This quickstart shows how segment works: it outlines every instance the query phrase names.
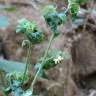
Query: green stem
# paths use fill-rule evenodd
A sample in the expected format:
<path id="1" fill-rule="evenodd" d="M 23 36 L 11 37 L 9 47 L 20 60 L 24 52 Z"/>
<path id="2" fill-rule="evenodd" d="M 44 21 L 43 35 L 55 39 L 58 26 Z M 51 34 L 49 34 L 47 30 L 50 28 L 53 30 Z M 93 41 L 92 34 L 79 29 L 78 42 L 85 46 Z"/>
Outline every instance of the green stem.
<path id="1" fill-rule="evenodd" d="M 52 43 L 54 36 L 54 34 L 52 34 L 49 42 L 48 47 L 42 60 L 41 65 L 36 74 L 32 82 L 31 87 L 33 91 L 33 88 L 36 82 L 36 80 L 39 74 L 43 67 L 45 61 L 48 54 L 48 52 Z"/>
<path id="2" fill-rule="evenodd" d="M 70 7 L 70 4 L 68 4 L 67 8 L 64 13 L 65 14 L 69 11 Z"/>
<path id="3" fill-rule="evenodd" d="M 22 82 L 23 84 L 27 73 L 29 60 L 31 55 L 31 44 L 30 42 L 29 47 L 27 51 L 27 55 L 26 64 L 23 76 Z"/>

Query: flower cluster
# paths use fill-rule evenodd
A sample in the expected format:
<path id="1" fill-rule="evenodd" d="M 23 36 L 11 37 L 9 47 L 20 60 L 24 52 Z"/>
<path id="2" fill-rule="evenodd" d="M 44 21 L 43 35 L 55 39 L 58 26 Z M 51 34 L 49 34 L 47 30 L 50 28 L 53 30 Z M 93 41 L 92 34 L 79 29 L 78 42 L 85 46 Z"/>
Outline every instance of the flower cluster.
<path id="1" fill-rule="evenodd" d="M 62 24 L 64 24 L 67 20 L 66 14 L 63 12 L 58 12 L 56 11 L 56 7 L 52 6 L 54 5 L 50 5 L 45 7 L 43 12 L 43 16 L 47 24 L 51 29 L 55 36 L 57 36 L 57 34 L 59 34 L 57 30 L 57 27 Z"/>
<path id="2" fill-rule="evenodd" d="M 28 21 L 28 20 L 24 18 L 18 21 L 18 23 L 19 23 L 17 27 L 16 28 L 16 33 L 22 33 L 26 36 L 28 40 L 34 44 L 36 44 L 40 43 L 44 40 L 44 36 L 43 32 L 39 29 L 34 21 L 32 22 Z"/>

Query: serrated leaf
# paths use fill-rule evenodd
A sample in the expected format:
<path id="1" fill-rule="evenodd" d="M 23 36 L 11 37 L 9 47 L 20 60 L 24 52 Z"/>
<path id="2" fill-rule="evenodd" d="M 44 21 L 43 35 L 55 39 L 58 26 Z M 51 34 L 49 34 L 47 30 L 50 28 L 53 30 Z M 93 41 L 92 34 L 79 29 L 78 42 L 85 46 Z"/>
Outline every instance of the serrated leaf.
<path id="1" fill-rule="evenodd" d="M 25 18 L 21 19 L 17 22 L 19 23 L 16 28 L 16 33 L 24 33 L 30 26 L 30 22 Z"/>
<path id="2" fill-rule="evenodd" d="M 26 36 L 30 42 L 34 43 L 32 44 L 37 44 L 41 43 L 44 39 L 44 37 L 43 32 L 39 32 L 38 30 L 35 32 L 26 32 Z"/>
<path id="3" fill-rule="evenodd" d="M 58 20 L 59 20 L 57 14 L 58 13 L 51 13 L 49 14 L 44 17 L 46 22 L 52 30 L 57 30 Z"/>

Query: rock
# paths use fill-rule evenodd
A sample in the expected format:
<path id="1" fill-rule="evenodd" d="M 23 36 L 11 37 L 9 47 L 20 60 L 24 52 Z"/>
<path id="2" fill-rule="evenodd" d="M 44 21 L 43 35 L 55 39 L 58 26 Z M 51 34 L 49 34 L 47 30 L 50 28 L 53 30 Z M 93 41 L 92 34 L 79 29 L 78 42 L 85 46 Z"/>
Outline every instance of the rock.
<path id="1" fill-rule="evenodd" d="M 82 33 L 82 38 L 78 41 L 73 43 L 72 52 L 72 58 L 75 66 L 77 66 L 76 69 L 77 67 L 76 71 L 77 70 L 79 74 L 86 75 L 93 73 L 95 70 L 96 72 L 96 45 L 95 44 L 93 35 L 87 32 L 83 32 L 85 33 Z"/>
<path id="2" fill-rule="evenodd" d="M 90 92 L 89 96 L 96 96 L 96 90 L 90 90 Z"/>

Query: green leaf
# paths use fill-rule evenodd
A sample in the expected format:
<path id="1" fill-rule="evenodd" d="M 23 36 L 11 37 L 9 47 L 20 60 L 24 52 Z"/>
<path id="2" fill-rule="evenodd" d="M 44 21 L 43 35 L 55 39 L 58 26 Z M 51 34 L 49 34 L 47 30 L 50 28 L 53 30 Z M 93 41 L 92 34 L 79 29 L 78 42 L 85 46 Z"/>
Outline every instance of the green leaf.
<path id="1" fill-rule="evenodd" d="M 44 18 L 48 26 L 51 28 L 52 32 L 54 32 L 55 35 L 55 32 L 57 37 L 58 35 L 57 36 L 58 31 L 57 33 L 57 27 L 60 26 L 60 25 L 65 23 L 67 19 L 66 14 L 64 12 L 60 12 L 54 11 L 56 12 L 49 12 L 48 14 L 44 15 Z"/>
<path id="2" fill-rule="evenodd" d="M 49 14 L 44 17 L 46 22 L 52 30 L 57 30 L 58 20 L 58 18 L 57 13 L 51 13 Z"/>
<path id="3" fill-rule="evenodd" d="M 76 3 L 76 0 L 68 0 L 69 4 Z"/>
<path id="4" fill-rule="evenodd" d="M 27 35 L 28 40 L 34 44 L 36 44 L 41 43 L 44 39 L 44 37 L 43 32 L 39 32 L 38 30 L 35 32 L 26 32 L 26 37 Z"/>
<path id="5" fill-rule="evenodd" d="M 36 21 L 31 22 L 24 18 L 20 20 L 19 19 L 19 24 L 18 24 L 16 29 L 16 33 L 24 33 L 24 34 L 27 38 L 28 40 L 34 44 L 36 44 L 41 43 L 44 39 L 44 35 L 42 31 L 41 33 L 41 31 L 37 26 L 35 22 Z M 24 44 L 24 43 L 23 42 L 23 44 Z"/>
<path id="6" fill-rule="evenodd" d="M 46 60 L 46 62 L 44 64 L 43 69 L 46 69 L 47 70 L 57 65 L 55 63 L 53 60 L 54 59 L 48 59 L 50 60 Z"/>
<path id="7" fill-rule="evenodd" d="M 56 12 L 56 7 L 53 5 L 47 5 L 49 6 L 45 6 L 42 13 L 43 13 L 43 16 L 48 15 L 48 14 Z"/>
<path id="8" fill-rule="evenodd" d="M 14 94 L 14 96 L 22 96 L 23 92 L 24 92 L 22 88 L 21 87 L 21 82 L 16 80 L 13 80 L 11 77 L 11 83 L 10 81 L 11 84 L 10 85 L 12 90 L 12 94 Z"/>
<path id="9" fill-rule="evenodd" d="M 32 90 L 30 90 L 32 89 L 28 90 L 25 92 L 24 92 L 22 96 L 32 96 Z"/>
<path id="10" fill-rule="evenodd" d="M 12 91 L 10 87 L 6 88 L 3 89 L 4 96 L 8 96 L 11 92 Z"/>
<path id="11" fill-rule="evenodd" d="M 12 71 L 14 72 L 9 73 L 6 75 L 6 79 L 10 82 L 11 78 L 20 82 L 22 82 L 23 74 L 17 71 Z M 29 78 L 27 74 L 25 77 L 24 83 L 28 82 Z"/>
<path id="12" fill-rule="evenodd" d="M 58 50 L 53 50 L 49 52 L 47 57 L 44 63 L 43 69 L 46 69 L 47 70 L 53 67 L 54 67 L 62 61 L 64 57 L 64 53 L 62 51 Z M 40 65 L 42 61 L 42 57 L 39 61 L 39 63 Z M 57 63 L 55 63 L 55 58 L 57 61 Z M 59 57 L 61 58 L 58 58 Z"/>
<path id="13" fill-rule="evenodd" d="M 24 33 L 25 29 L 19 25 L 16 27 L 16 33 Z"/>
<path id="14" fill-rule="evenodd" d="M 30 25 L 31 27 L 31 31 L 35 31 L 33 30 L 37 29 L 37 26 L 35 21 L 32 21 Z"/>
<path id="15" fill-rule="evenodd" d="M 25 18 L 21 19 L 17 22 L 19 23 L 16 28 L 16 33 L 23 33 L 27 30 L 26 29 L 30 27 L 30 22 Z"/>
<path id="16" fill-rule="evenodd" d="M 53 31 L 54 35 L 54 39 L 55 38 L 59 35 L 60 35 L 60 31 L 59 33 L 56 29 L 56 31 Z"/>
<path id="17" fill-rule="evenodd" d="M 76 16 L 79 11 L 80 7 L 78 4 L 74 3 L 72 4 L 71 5 L 71 9 L 70 10 L 73 17 Z"/>
<path id="18" fill-rule="evenodd" d="M 8 27 L 9 23 L 8 21 L 8 17 L 6 16 L 0 16 L 0 28 L 4 29 Z"/>
<path id="19" fill-rule="evenodd" d="M 67 18 L 66 13 L 65 15 L 62 11 L 62 13 L 59 13 L 58 16 L 60 20 L 58 24 L 61 25 L 59 24 L 64 24 L 67 20 Z"/>

